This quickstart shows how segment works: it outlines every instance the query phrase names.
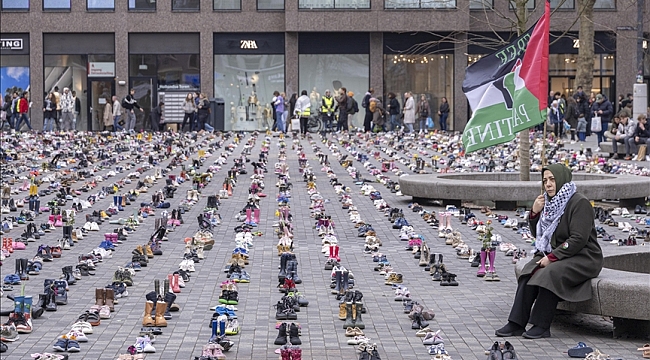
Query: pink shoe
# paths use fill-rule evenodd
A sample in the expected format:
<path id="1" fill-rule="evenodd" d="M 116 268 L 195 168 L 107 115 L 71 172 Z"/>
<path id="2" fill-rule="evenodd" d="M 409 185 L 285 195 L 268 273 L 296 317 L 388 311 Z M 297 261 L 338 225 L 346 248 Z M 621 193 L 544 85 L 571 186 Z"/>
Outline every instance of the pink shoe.
<path id="1" fill-rule="evenodd" d="M 48 224 L 50 225 L 54 225 L 55 221 L 55 215 L 49 215 L 48 218 Z"/>
<path id="2" fill-rule="evenodd" d="M 13 249 L 16 250 L 25 250 L 25 244 L 21 242 L 13 242 L 12 245 Z"/>

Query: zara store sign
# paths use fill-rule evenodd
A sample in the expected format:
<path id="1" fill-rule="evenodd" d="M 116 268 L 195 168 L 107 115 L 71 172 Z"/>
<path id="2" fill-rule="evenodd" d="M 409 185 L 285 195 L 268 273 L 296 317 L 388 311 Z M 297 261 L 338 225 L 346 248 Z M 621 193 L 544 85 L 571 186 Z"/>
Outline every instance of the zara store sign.
<path id="1" fill-rule="evenodd" d="M 0 46 L 2 50 L 22 50 L 23 48 L 23 40 L 21 39 L 0 39 Z"/>

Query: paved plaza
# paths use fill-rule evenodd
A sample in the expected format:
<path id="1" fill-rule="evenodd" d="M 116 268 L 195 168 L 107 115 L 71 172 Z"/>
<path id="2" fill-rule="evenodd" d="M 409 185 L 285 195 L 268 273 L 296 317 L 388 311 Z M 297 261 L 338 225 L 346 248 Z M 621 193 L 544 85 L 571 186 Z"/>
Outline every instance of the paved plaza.
<path id="1" fill-rule="evenodd" d="M 380 250 L 400 274 L 414 299 L 436 313 L 429 328 L 440 331 L 446 348 L 453 360 L 486 359 L 484 351 L 501 338 L 494 337 L 494 330 L 505 324 L 514 296 L 516 281 L 513 262 L 501 252 L 497 253 L 496 268 L 501 282 L 487 282 L 478 277 L 467 260 L 457 259 L 455 250 L 438 237 L 438 232 L 408 208 L 411 198 L 397 196 L 378 183 L 373 184 L 390 206 L 403 208 L 407 219 L 424 238 L 432 252 L 443 254 L 448 270 L 458 275 L 459 287 L 440 287 L 418 264 L 386 217 L 374 208 L 372 201 L 359 193 L 359 187 L 315 134 L 314 141 L 329 158 L 333 170 L 340 182 L 352 189 L 352 199 L 363 219 L 372 225 L 383 243 Z M 340 203 L 308 140 L 300 141 L 317 178 L 317 189 L 326 200 L 325 209 L 335 222 L 340 248 L 341 264 L 354 273 L 355 289 L 363 291 L 365 333 L 378 347 L 382 360 L 431 359 L 420 337 L 416 337 L 401 302 L 394 301 L 394 292 L 375 271 L 371 256 L 364 253 L 364 238 L 357 237 L 357 230 Z M 348 345 L 342 321 L 338 319 L 338 302 L 330 290 L 330 272 L 323 270 L 326 258 L 321 252 L 321 239 L 313 228 L 315 221 L 309 215 L 310 199 L 300 173 L 297 152 L 291 150 L 292 139 L 287 138 L 287 160 L 293 185 L 290 204 L 293 216 L 295 253 L 299 263 L 298 271 L 303 281 L 298 287 L 311 303 L 297 314 L 302 328 L 302 358 L 308 360 L 353 360 L 359 358 L 355 346 Z M 154 344 L 157 353 L 146 354 L 145 359 L 194 359 L 211 336 L 209 308 L 217 303 L 220 293 L 219 284 L 227 278 L 222 270 L 232 251 L 236 226 L 242 223 L 234 218 L 246 203 L 252 166 L 247 165 L 248 175 L 241 175 L 231 198 L 222 200 L 220 210 L 223 222 L 215 231 L 215 245 L 205 256 L 176 300 L 180 307 Z M 255 239 L 246 271 L 251 274 L 251 283 L 239 285 L 238 316 L 242 332 L 230 338 L 237 344 L 225 355 L 227 359 L 278 359 L 274 342 L 277 335 L 274 304 L 282 297 L 276 288 L 279 260 L 273 226 L 277 204 L 273 165 L 278 159 L 278 138 L 272 138 L 269 154 L 269 172 L 265 176 L 267 198 L 260 200 L 261 218 L 257 229 L 264 235 Z M 202 192 L 200 202 L 182 216 L 186 222 L 169 235 L 169 241 L 163 243 L 163 255 L 151 259 L 148 266 L 137 272 L 128 297 L 119 300 L 111 319 L 102 320 L 78 353 L 69 354 L 70 359 L 115 359 L 134 343 L 140 331 L 146 293 L 152 291 L 154 282 L 177 270 L 185 247 L 184 238 L 193 236 L 198 229 L 196 219 L 206 205 L 206 197 L 217 193 L 228 170 L 243 148 L 240 144 L 223 168 Z M 95 288 L 102 288 L 110 283 L 114 271 L 131 260 L 131 249 L 147 241 L 154 230 L 154 218 L 150 217 L 114 252 L 113 257 L 99 264 L 95 276 L 87 276 L 70 287 L 68 304 L 33 321 L 34 329 L 31 334 L 22 334 L 0 358 L 9 360 L 30 359 L 33 353 L 51 352 L 57 337 L 66 333 L 81 314 L 94 304 Z M 646 341 L 635 339 L 612 339 L 612 320 L 598 316 L 559 314 L 553 323 L 551 338 L 536 340 L 508 337 L 521 359 L 565 359 L 569 348 L 582 341 L 616 359 L 641 359 L 639 348 Z M 60 258 L 45 264 L 42 273 L 24 282 L 25 294 L 35 296 L 42 291 L 44 278 L 58 278 L 62 266 L 75 264 L 77 256 L 92 251 L 103 239 L 103 233 L 114 228 L 106 222 L 98 232 L 91 232 Z M 0 269 L 3 276 L 13 271 L 14 258 L 32 257 L 38 246 L 38 241 L 7 258 Z M 533 249 L 515 232 L 496 223 L 495 230 L 504 240 L 528 251 Z M 452 226 L 461 232 L 464 242 L 479 249 L 477 233 L 453 217 Z M 650 252 L 650 246 L 620 247 L 601 241 L 604 254 Z M 191 183 L 183 183 L 170 201 L 173 209 L 191 188 Z M 5 293 L 1 304 L 3 311 L 14 305 L 5 296 L 19 293 L 18 289 Z M 46 235 L 40 242 L 53 245 L 61 230 Z M 130 214 L 140 201 L 149 201 L 150 195 L 142 194 L 134 204 L 121 214 Z M 92 210 L 105 208 L 113 202 L 110 196 L 96 203 Z M 260 135 L 251 156 L 256 161 L 264 135 Z M 353 163 L 365 178 L 373 178 L 358 161 Z M 23 225 L 6 235 L 16 238 L 22 233 Z M 216 150 L 203 167 L 207 168 L 222 150 Z M 608 232 L 622 238 L 625 234 L 609 226 Z M 439 212 L 441 207 L 425 205 L 426 210 Z M 475 214 L 481 221 L 488 218 L 477 210 Z M 161 189 L 165 184 L 160 180 L 152 189 Z M 382 163 L 371 157 L 370 161 L 379 168 Z M 36 223 L 44 222 L 47 215 L 40 215 Z M 496 212 L 513 217 L 514 212 Z M 393 173 L 387 172 L 393 180 L 399 179 Z M 403 171 L 407 166 L 396 163 Z M 379 149 L 364 149 L 370 153 Z M 179 167 L 170 174 L 181 172 Z"/>

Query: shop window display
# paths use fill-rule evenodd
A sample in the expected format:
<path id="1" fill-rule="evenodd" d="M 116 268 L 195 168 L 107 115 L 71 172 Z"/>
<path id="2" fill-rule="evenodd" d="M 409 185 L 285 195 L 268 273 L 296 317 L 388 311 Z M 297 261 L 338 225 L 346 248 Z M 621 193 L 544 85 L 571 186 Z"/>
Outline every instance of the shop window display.
<path id="1" fill-rule="evenodd" d="M 224 98 L 225 106 L 225 130 L 265 130 L 273 125 L 271 102 L 275 91 L 284 92 L 284 55 L 261 55 L 215 55 L 214 62 L 214 70 L 215 98 Z"/>
<path id="2" fill-rule="evenodd" d="M 451 111 L 447 119 L 447 130 L 453 130 L 454 118 L 453 107 L 454 81 L 454 63 L 453 54 L 433 54 L 431 55 L 384 55 L 384 93 L 392 92 L 396 94 L 402 108 L 404 101 L 404 93 L 410 91 L 419 99 L 421 95 L 425 95 L 430 105 L 433 115 L 437 114 L 442 98 L 446 97 L 450 105 Z M 432 116 L 434 122 L 439 128 L 437 116 Z"/>
<path id="3" fill-rule="evenodd" d="M 29 55 L 6 55 L 0 57 L 0 64 L 3 64 L 0 68 L 0 88 L 2 91 L 2 96 L 10 95 L 14 92 L 22 93 L 24 91 L 29 91 L 30 80 L 29 63 Z"/>
<path id="4" fill-rule="evenodd" d="M 311 100 L 311 110 L 320 109 L 322 97 L 327 89 L 333 94 L 337 94 L 341 86 L 353 92 L 355 100 L 360 104 L 363 97 L 369 87 L 369 54 L 301 54 L 299 58 L 299 93 L 303 90 L 307 90 Z M 361 127 L 363 123 L 363 115 L 356 114 L 348 118 L 349 126 Z"/>

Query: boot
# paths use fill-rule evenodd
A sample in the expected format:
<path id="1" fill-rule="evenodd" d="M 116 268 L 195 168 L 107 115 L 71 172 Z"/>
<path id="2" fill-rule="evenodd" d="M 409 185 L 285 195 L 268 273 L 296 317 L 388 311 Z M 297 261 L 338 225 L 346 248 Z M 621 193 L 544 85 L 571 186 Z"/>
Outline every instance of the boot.
<path id="1" fill-rule="evenodd" d="M 298 327 L 295 323 L 291 323 L 289 327 L 289 340 L 292 345 L 301 345 L 302 343 L 299 337 L 299 331 Z"/>
<path id="2" fill-rule="evenodd" d="M 154 307 L 154 302 L 147 300 L 145 304 L 144 319 L 143 317 L 142 325 L 146 327 L 157 326 L 158 326 L 155 322 L 151 317 L 151 313 Z"/>
<path id="3" fill-rule="evenodd" d="M 302 360 L 302 359 L 301 355 L 302 351 L 301 349 L 297 347 L 294 347 L 290 349 L 289 350 L 291 354 L 291 360 Z"/>
<path id="4" fill-rule="evenodd" d="M 477 277 L 484 277 L 486 273 L 485 264 L 485 263 L 487 256 L 485 249 L 481 249 L 480 256 L 481 261 L 480 264 L 479 270 L 477 272 Z"/>
<path id="5" fill-rule="evenodd" d="M 170 282 L 172 288 L 172 292 L 175 293 L 180 293 L 181 291 L 179 285 L 179 274 L 174 274 L 172 278 L 173 281 Z"/>
<path id="6" fill-rule="evenodd" d="M 286 345 L 287 343 L 287 323 L 281 323 L 279 327 L 279 332 L 274 342 L 275 345 Z"/>
<path id="7" fill-rule="evenodd" d="M 278 275 L 278 279 L 281 281 L 284 281 L 284 279 L 287 275 L 287 270 L 286 272 L 287 264 L 287 259 L 289 254 L 282 254 L 280 261 L 281 261 L 280 267 L 280 271 Z"/>
<path id="8" fill-rule="evenodd" d="M 489 271 L 493 274 L 497 273 L 496 272 L 495 267 L 495 263 L 496 251 L 493 250 L 488 252 L 489 266 Z"/>
<path id="9" fill-rule="evenodd" d="M 365 329 L 365 325 L 362 321 L 361 317 L 363 304 L 359 302 L 358 302 L 351 305 L 356 308 L 355 309 L 354 314 L 354 326 L 357 327 L 361 329 Z"/>
<path id="10" fill-rule="evenodd" d="M 218 327 L 219 329 L 219 333 L 222 337 L 226 335 L 226 333 L 227 317 L 224 315 L 220 315 L 218 319 L 219 321 Z"/>
<path id="11" fill-rule="evenodd" d="M 252 214 L 252 210 L 249 208 L 247 208 L 246 211 L 246 218 L 245 222 L 246 224 L 250 224 L 251 222 Z"/>
<path id="12" fill-rule="evenodd" d="M 14 314 L 18 314 L 23 313 L 23 302 L 25 297 L 23 296 L 14 296 Z"/>
<path id="13" fill-rule="evenodd" d="M 44 312 L 48 297 L 47 294 L 39 294 L 39 299 L 32 309 L 32 318 L 36 319 L 42 316 L 43 312 Z"/>
<path id="14" fill-rule="evenodd" d="M 76 284 L 76 280 L 77 281 L 74 277 L 72 270 L 72 266 L 67 266 L 61 269 L 63 270 L 64 280 L 66 280 L 68 284 L 68 285 L 72 285 Z"/>
<path id="15" fill-rule="evenodd" d="M 16 273 L 20 278 L 20 280 L 29 280 L 29 276 L 27 273 L 27 265 L 28 259 L 16 259 Z"/>
<path id="16" fill-rule="evenodd" d="M 156 307 L 155 318 L 155 326 L 160 327 L 165 327 L 167 326 L 167 322 L 164 316 L 164 314 L 167 308 L 167 304 L 163 301 L 157 301 L 155 307 Z"/>
<path id="17" fill-rule="evenodd" d="M 335 257 L 336 261 L 339 261 L 340 262 L 339 252 L 340 248 L 338 245 L 335 245 L 334 248 L 334 259 Z"/>
<path id="18" fill-rule="evenodd" d="M 347 317 L 347 309 L 346 304 L 347 303 L 343 302 L 339 304 L 339 314 L 338 316 L 340 320 L 345 320 Z"/>
<path id="19" fill-rule="evenodd" d="M 34 211 L 38 216 L 40 213 L 40 200 L 38 199 L 36 199 L 34 203 Z"/>
<path id="20" fill-rule="evenodd" d="M 217 333 L 218 329 L 218 320 L 213 318 L 211 321 L 211 331 L 212 331 L 210 340 L 208 341 L 211 343 L 215 343 L 218 341 L 218 337 Z"/>
<path id="21" fill-rule="evenodd" d="M 108 306 L 111 312 L 115 311 L 114 307 L 115 301 L 115 294 L 114 289 L 108 288 L 104 290 L 104 304 Z"/>
<path id="22" fill-rule="evenodd" d="M 351 302 L 347 302 L 346 305 L 346 316 L 345 321 L 343 325 L 343 329 L 346 329 L 351 327 L 355 327 L 355 323 L 353 317 L 353 305 Z"/>
<path id="23" fill-rule="evenodd" d="M 105 303 L 105 289 L 101 288 L 96 288 L 96 301 L 95 305 L 102 307 Z"/>
<path id="24" fill-rule="evenodd" d="M 347 271 L 343 271 L 345 272 L 342 272 L 341 286 L 340 291 L 341 294 L 345 292 L 349 289 L 349 272 Z"/>
<path id="25" fill-rule="evenodd" d="M 17 333 L 31 333 L 32 331 L 31 311 L 32 305 L 32 296 L 24 296 L 22 300 L 22 318 L 20 323 L 16 325 Z"/>
<path id="26" fill-rule="evenodd" d="M 170 312 L 171 307 L 176 299 L 177 297 L 174 293 L 168 292 L 164 295 L 164 300 L 166 304 L 166 308 L 163 315 L 165 320 L 169 320 L 173 318 Z"/>
<path id="27" fill-rule="evenodd" d="M 113 204 L 116 208 L 118 205 L 118 196 L 113 196 Z"/>
<path id="28" fill-rule="evenodd" d="M 260 218 L 260 209 L 257 209 L 257 208 L 253 210 L 253 219 L 256 224 L 259 224 Z"/>
<path id="29" fill-rule="evenodd" d="M 335 271 L 334 280 L 335 283 L 332 292 L 333 294 L 337 294 L 341 292 L 342 287 L 341 283 L 342 277 L 342 272 L 340 271 Z"/>

